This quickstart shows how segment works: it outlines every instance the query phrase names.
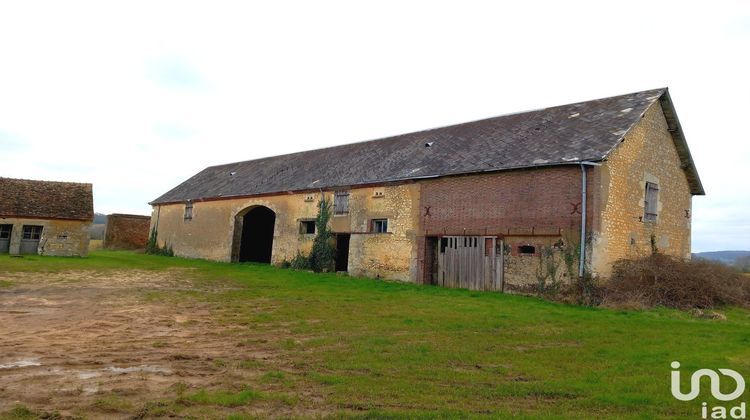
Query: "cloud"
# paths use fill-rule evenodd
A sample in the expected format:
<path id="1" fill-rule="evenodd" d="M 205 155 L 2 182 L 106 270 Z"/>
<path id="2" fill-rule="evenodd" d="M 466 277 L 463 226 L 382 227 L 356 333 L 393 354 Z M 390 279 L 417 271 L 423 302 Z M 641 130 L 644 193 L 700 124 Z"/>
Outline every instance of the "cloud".
<path id="1" fill-rule="evenodd" d="M 206 87 L 206 83 L 197 71 L 189 64 L 185 58 L 172 56 L 164 56 L 146 61 L 146 76 L 160 86 L 172 89 L 176 89 L 199 90 Z"/>
<path id="2" fill-rule="evenodd" d="M 60 3 L 7 2 L 0 7 L 4 19 L 0 29 L 0 45 L 0 176 L 93 182 L 96 211 L 150 213 L 147 203 L 209 165 L 354 142 L 531 109 L 668 85 L 708 196 L 694 198 L 693 235 L 696 251 L 747 247 L 750 207 L 746 168 L 750 147 L 745 128 L 746 98 L 750 97 L 750 55 L 741 53 L 748 48 L 746 3 L 721 3 L 708 8 L 693 2 L 640 0 L 619 4 L 595 2 L 476 3 L 383 1 L 375 7 L 347 1 L 178 3 L 134 1 L 124 4 L 76 0 Z"/>
<path id="3" fill-rule="evenodd" d="M 183 140 L 191 138 L 195 135 L 195 131 L 178 123 L 170 123 L 158 122 L 153 124 L 153 132 L 159 137 L 166 140 Z"/>

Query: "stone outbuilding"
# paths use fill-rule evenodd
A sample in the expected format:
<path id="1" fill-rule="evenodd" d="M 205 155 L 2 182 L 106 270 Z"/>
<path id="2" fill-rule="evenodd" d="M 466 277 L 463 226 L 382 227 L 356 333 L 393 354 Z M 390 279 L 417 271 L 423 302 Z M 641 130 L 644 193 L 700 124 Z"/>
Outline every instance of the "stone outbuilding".
<path id="1" fill-rule="evenodd" d="M 106 226 L 104 236 L 103 247 L 109 249 L 116 249 L 129 250 L 145 248 L 149 237 L 150 216 L 126 214 L 119 214 L 115 213 L 107 216 Z"/>
<path id="2" fill-rule="evenodd" d="M 337 270 L 365 276 L 472 289 L 501 290 L 526 287 L 539 281 L 566 282 L 585 272 L 606 277 L 614 261 L 658 251 L 689 259 L 693 195 L 705 194 L 667 89 L 664 88 L 503 116 L 382 139 L 207 168 L 150 203 L 153 207 L 151 227 L 158 230 L 158 242 L 172 246 L 176 255 L 230 262 L 252 261 L 278 264 L 310 249 L 314 237 L 317 203 L 324 194 L 332 200 L 335 212 L 331 225 L 337 241 Z"/>
<path id="3" fill-rule="evenodd" d="M 92 184 L 0 178 L 0 253 L 49 255 L 56 256 L 87 256 L 90 238 L 88 228 L 94 218 Z"/>

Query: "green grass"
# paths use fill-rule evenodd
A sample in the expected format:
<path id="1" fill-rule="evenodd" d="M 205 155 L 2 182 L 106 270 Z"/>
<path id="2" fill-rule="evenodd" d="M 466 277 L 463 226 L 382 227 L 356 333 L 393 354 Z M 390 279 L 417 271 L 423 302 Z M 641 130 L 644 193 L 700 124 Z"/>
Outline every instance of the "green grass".
<path id="1" fill-rule="evenodd" d="M 257 392 L 250 389 L 246 389 L 238 392 L 212 391 L 202 390 L 183 398 L 183 400 L 191 403 L 203 405 L 214 405 L 226 407 L 234 407 L 246 405 L 252 401 L 260 398 L 260 394 Z"/>
<path id="2" fill-rule="evenodd" d="M 324 406 L 338 414 L 372 417 L 501 417 L 515 415 L 526 417 L 614 417 L 635 418 L 699 416 L 701 400 L 679 402 L 670 395 L 670 361 L 679 360 L 683 367 L 683 383 L 698 368 L 730 367 L 750 378 L 750 312 L 736 308 L 723 308 L 727 321 L 696 319 L 676 310 L 624 311 L 563 305 L 527 297 L 432 287 L 285 270 L 254 264 L 229 264 L 98 250 L 85 259 L 42 257 L 15 259 L 0 256 L 0 275 L 3 271 L 126 270 L 164 270 L 174 267 L 195 268 L 189 273 L 201 282 L 230 281 L 235 287 L 214 293 L 166 291 L 150 292 L 153 299 L 201 300 L 214 305 L 213 316 L 256 338 L 237 338 L 237 360 L 220 360 L 217 364 L 245 369 L 260 369 L 264 372 L 250 388 L 203 390 L 180 397 L 179 404 L 212 407 L 235 407 L 274 402 L 293 406 L 304 401 L 309 391 L 324 397 Z M 282 371 L 244 355 L 242 348 L 269 348 L 292 369 Z"/>

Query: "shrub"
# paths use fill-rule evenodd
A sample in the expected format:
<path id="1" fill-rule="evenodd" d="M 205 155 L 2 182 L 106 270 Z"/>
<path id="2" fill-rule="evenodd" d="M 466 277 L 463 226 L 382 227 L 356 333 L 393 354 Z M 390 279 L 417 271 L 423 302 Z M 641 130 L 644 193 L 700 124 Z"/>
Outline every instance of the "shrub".
<path id="1" fill-rule="evenodd" d="M 604 287 L 604 305 L 635 308 L 662 306 L 681 309 L 698 308 L 711 308 L 721 305 L 741 305 L 746 306 L 750 304 L 750 281 L 735 270 L 723 264 L 704 260 L 684 260 L 657 253 L 649 256 L 632 260 L 620 260 L 614 264 L 612 276 Z"/>
<path id="2" fill-rule="evenodd" d="M 173 257 L 174 253 L 172 246 L 166 244 L 162 247 L 158 244 L 157 237 L 157 232 L 156 228 L 153 228 L 147 243 L 145 251 L 146 254 L 168 256 Z"/>
<path id="3" fill-rule="evenodd" d="M 316 219 L 316 233 L 309 259 L 309 268 L 316 272 L 333 271 L 335 264 L 335 250 L 331 243 L 334 238 L 329 226 L 332 210 L 330 201 L 323 195 L 318 204 L 318 213 Z"/>
<path id="4" fill-rule="evenodd" d="M 304 255 L 298 250 L 297 253 L 290 263 L 290 268 L 298 270 L 309 270 L 310 268 L 309 258 Z"/>

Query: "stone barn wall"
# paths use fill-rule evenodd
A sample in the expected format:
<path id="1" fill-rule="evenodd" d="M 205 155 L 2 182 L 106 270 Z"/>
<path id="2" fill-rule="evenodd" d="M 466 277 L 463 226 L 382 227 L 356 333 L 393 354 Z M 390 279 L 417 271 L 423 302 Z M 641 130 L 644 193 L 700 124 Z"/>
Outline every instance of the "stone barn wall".
<path id="1" fill-rule="evenodd" d="M 660 104 L 656 102 L 645 113 L 643 117 L 625 137 L 623 143 L 612 152 L 605 163 L 600 167 L 601 179 L 599 195 L 602 199 L 601 232 L 595 239 L 592 267 L 597 274 L 605 276 L 610 273 L 612 263 L 621 258 L 631 258 L 648 254 L 652 251 L 652 238 L 659 252 L 683 258 L 689 258 L 691 250 L 692 197 L 686 174 L 681 168 L 681 163 Z M 655 221 L 644 221 L 645 182 L 657 183 L 659 187 L 658 200 L 658 215 Z"/>
<path id="2" fill-rule="evenodd" d="M 236 216 L 244 210 L 254 206 L 264 206 L 274 211 L 276 215 L 272 248 L 271 263 L 276 264 L 292 260 L 298 252 L 309 253 L 315 235 L 301 233 L 300 221 L 315 220 L 321 192 L 316 191 L 194 202 L 190 221 L 184 219 L 185 203 L 156 205 L 152 208 L 151 227 L 157 227 L 159 244 L 172 247 L 177 256 L 229 262 L 233 260 L 234 227 Z M 415 278 L 417 257 L 416 244 L 416 232 L 418 228 L 419 186 L 413 183 L 373 187 L 362 187 L 349 189 L 349 214 L 333 216 L 331 222 L 332 232 L 340 234 L 350 234 L 349 261 L 349 274 L 405 281 L 410 281 Z M 371 233 L 371 219 L 388 218 L 388 233 Z M 333 191 L 323 191 L 327 198 L 333 201 Z"/>
<path id="3" fill-rule="evenodd" d="M 37 254 L 51 256 L 87 256 L 88 252 L 90 237 L 88 229 L 91 221 L 77 220 L 22 218 L 0 218 L 0 224 L 9 224 L 13 226 L 11 233 L 9 254 L 14 255 L 19 254 L 23 235 L 23 226 L 42 226 L 42 233 L 39 241 Z"/>
<path id="4" fill-rule="evenodd" d="M 107 220 L 103 246 L 108 249 L 138 249 L 145 248 L 149 235 L 149 227 L 152 219 L 148 216 L 124 214 L 112 214 L 107 216 Z"/>

